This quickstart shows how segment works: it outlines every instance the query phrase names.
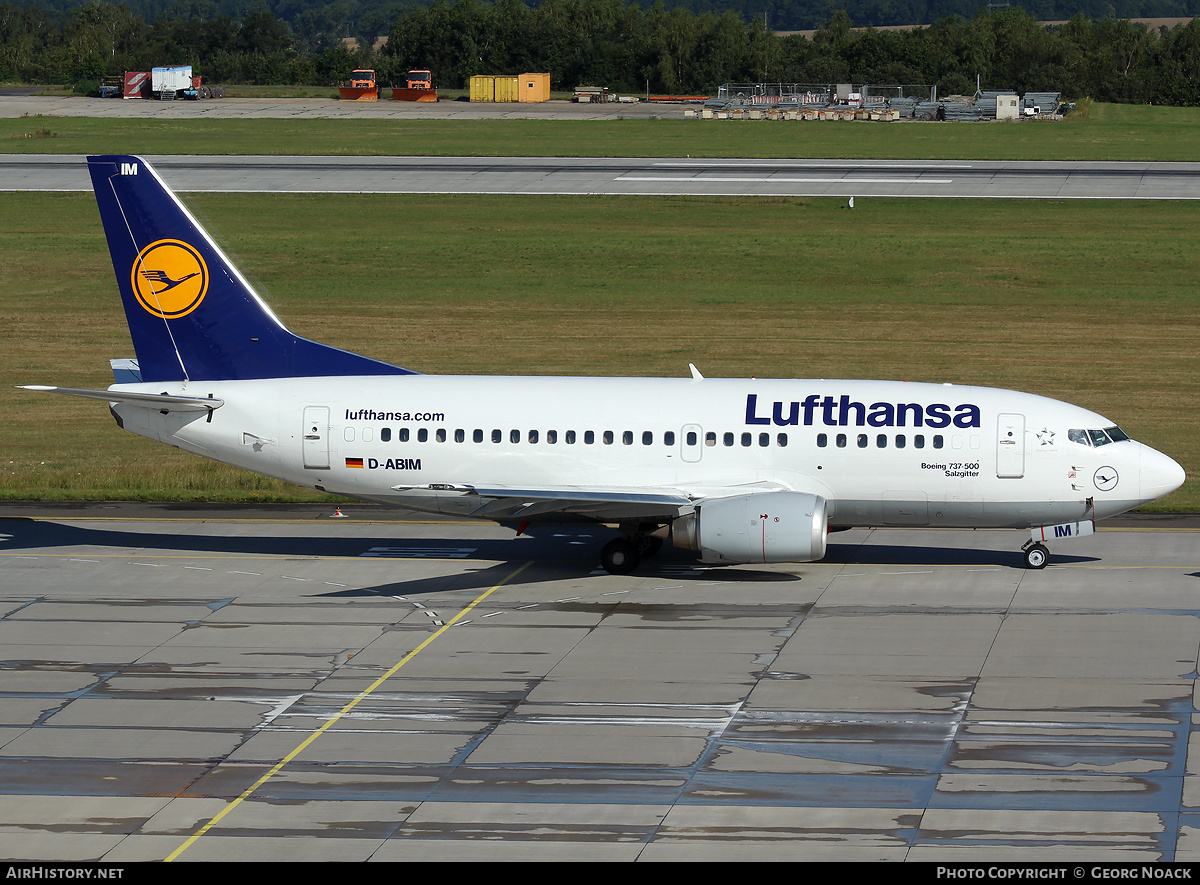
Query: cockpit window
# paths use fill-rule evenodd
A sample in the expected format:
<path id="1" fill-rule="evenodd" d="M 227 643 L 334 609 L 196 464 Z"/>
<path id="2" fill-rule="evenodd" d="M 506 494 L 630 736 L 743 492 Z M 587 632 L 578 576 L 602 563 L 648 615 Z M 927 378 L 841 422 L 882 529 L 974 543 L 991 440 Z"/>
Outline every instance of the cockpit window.
<path id="1" fill-rule="evenodd" d="M 1068 439 L 1072 442 L 1087 446 L 1101 447 L 1116 442 L 1127 441 L 1131 438 L 1117 427 L 1113 426 L 1103 429 L 1068 429 Z"/>

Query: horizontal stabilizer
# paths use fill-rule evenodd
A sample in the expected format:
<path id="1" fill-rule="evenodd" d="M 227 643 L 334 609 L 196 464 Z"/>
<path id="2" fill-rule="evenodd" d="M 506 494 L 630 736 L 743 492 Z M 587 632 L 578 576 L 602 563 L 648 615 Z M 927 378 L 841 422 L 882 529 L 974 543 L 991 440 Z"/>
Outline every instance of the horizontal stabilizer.
<path id="1" fill-rule="evenodd" d="M 111 403 L 127 403 L 165 411 L 211 411 L 223 405 L 225 400 L 214 398 L 205 398 L 109 390 L 95 390 L 36 385 L 22 385 L 20 389 L 42 392 L 47 392 L 105 401 Z"/>

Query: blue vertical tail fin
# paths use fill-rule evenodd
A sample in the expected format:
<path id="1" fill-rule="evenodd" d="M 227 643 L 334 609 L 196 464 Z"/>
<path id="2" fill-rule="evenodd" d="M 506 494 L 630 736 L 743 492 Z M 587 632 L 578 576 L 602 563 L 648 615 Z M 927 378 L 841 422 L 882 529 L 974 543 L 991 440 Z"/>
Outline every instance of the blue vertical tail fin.
<path id="1" fill-rule="evenodd" d="M 134 156 L 91 156 L 87 160 L 143 381 L 230 380 L 265 378 L 415 374 L 408 370 L 295 336 L 280 321 L 149 164 Z"/>

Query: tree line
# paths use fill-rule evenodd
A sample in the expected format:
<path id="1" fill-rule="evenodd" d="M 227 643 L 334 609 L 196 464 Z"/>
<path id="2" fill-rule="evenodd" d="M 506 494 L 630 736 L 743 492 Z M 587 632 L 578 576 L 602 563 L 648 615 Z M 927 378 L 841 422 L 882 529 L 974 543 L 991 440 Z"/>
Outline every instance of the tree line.
<path id="1" fill-rule="evenodd" d="M 1191 17 L 1200 14 L 1200 0 L 799 0 L 797 0 L 635 0 L 645 12 L 659 1 L 669 10 L 678 7 L 700 15 L 709 11 L 719 17 L 730 10 L 746 23 L 762 17 L 767 28 L 777 32 L 818 28 L 841 9 L 859 26 L 929 25 L 952 15 L 970 18 L 979 10 L 1004 3 L 1020 8 L 1042 21 L 1065 21 L 1080 13 L 1093 20 Z M 134 12 L 150 22 L 163 15 L 170 19 L 230 17 L 240 22 L 248 12 L 264 10 L 287 22 L 302 42 L 319 33 L 370 38 L 386 34 L 397 16 L 411 8 L 430 5 L 436 0 L 122 0 Z M 18 6 L 36 4 L 51 12 L 68 13 L 87 0 L 10 0 Z M 530 0 L 531 5 L 537 6 L 542 0 Z"/>
<path id="2" fill-rule="evenodd" d="M 556 91 L 589 84 L 637 94 L 710 94 L 724 82 L 937 84 L 939 94 L 974 94 L 977 80 L 982 88 L 1056 92 L 1100 101 L 1200 105 L 1200 19 L 1168 29 L 1078 13 L 1063 25 L 1047 26 L 1019 7 L 943 17 L 928 27 L 893 31 L 857 28 L 845 9 L 831 14 L 812 36 L 776 34 L 763 14 L 747 21 L 731 10 L 720 13 L 615 0 L 544 0 L 534 8 L 521 0 L 446 0 L 404 8 L 371 29 L 388 34 L 386 45 L 376 50 L 366 33 L 352 49 L 333 26 L 304 11 L 291 23 L 262 4 L 236 18 L 209 0 L 185 0 L 150 21 L 126 5 L 95 0 L 66 13 L 0 3 L 0 81 L 41 83 L 74 83 L 169 64 L 190 64 L 207 82 L 334 85 L 356 67 L 374 67 L 383 83 L 402 81 L 409 68 L 428 68 L 441 88 L 464 88 L 472 75 L 547 72 Z"/>

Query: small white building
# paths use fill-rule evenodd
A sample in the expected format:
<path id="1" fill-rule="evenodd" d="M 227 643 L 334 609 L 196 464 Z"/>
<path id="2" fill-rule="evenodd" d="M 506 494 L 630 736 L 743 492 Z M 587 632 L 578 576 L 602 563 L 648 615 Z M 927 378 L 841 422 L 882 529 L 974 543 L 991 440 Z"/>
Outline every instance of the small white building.
<path id="1" fill-rule="evenodd" d="M 1012 95 L 998 95 L 996 98 L 996 116 L 997 120 L 1019 119 L 1021 115 L 1020 110 L 1020 101 L 1018 96 L 1014 94 Z"/>

